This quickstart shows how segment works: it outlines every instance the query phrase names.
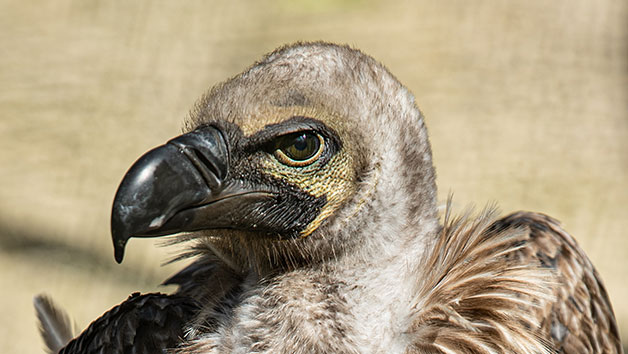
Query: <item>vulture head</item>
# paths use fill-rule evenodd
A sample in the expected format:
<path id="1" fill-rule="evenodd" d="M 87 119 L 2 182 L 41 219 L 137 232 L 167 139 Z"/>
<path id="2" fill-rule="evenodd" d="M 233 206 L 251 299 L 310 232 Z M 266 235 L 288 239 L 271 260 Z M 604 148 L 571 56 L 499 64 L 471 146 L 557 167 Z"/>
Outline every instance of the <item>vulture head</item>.
<path id="1" fill-rule="evenodd" d="M 518 212 L 497 220 L 491 209 L 477 217 L 449 218 L 449 209 L 441 227 L 437 213 L 435 176 L 425 124 L 412 95 L 382 65 L 356 49 L 324 43 L 307 43 L 280 48 L 240 74 L 213 88 L 198 103 L 185 123 L 185 133 L 144 154 L 124 176 L 114 200 L 111 224 L 116 260 L 120 263 L 129 238 L 180 235 L 174 240 L 195 240 L 191 253 L 200 257 L 164 283 L 180 285 L 175 294 L 134 295 L 95 321 L 84 333 L 67 345 L 63 353 L 104 352 L 152 353 L 175 348 L 178 353 L 463 353 L 622 353 L 621 345 L 610 301 L 595 269 L 573 238 L 552 218 L 533 212 Z M 48 308 L 46 300 L 38 302 L 38 308 Z M 66 333 L 48 329 L 44 333 Z"/>
<path id="2" fill-rule="evenodd" d="M 283 47 L 266 56 L 247 70 L 210 90 L 196 105 L 185 124 L 185 133 L 148 152 L 133 165 L 123 179 L 115 198 L 111 223 L 116 260 L 121 263 L 126 242 L 132 237 L 151 237 L 186 232 L 182 237 L 196 239 L 236 267 L 262 270 L 290 267 L 346 257 L 367 259 L 389 251 L 396 255 L 403 246 L 424 249 L 420 244 L 438 231 L 435 177 L 425 124 L 411 93 L 382 65 L 355 49 L 323 43 L 311 43 Z"/>

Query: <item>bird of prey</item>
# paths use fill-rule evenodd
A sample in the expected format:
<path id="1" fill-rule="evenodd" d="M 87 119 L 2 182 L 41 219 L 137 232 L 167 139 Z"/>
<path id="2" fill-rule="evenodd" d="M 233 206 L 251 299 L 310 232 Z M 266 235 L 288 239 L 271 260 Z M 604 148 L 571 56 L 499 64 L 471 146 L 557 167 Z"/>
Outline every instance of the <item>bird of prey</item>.
<path id="1" fill-rule="evenodd" d="M 277 49 L 240 74 L 212 88 L 192 110 L 185 124 L 185 133 L 146 153 L 132 166 L 122 180 L 114 200 L 111 223 L 116 261 L 122 262 L 126 242 L 132 237 L 157 237 L 171 235 L 190 245 L 183 257 L 195 257 L 191 264 L 164 283 L 179 285 L 175 294 L 136 294 L 101 317 L 63 348 L 60 353 L 613 353 L 622 352 L 613 311 L 600 277 L 583 251 L 557 221 L 540 213 L 518 212 L 500 219 L 492 208 L 454 218 L 449 209 L 440 216 L 432 155 L 424 120 L 412 94 L 385 67 L 361 51 L 345 46 L 319 42 L 294 44 Z M 46 337 L 64 324 L 40 312 Z"/>

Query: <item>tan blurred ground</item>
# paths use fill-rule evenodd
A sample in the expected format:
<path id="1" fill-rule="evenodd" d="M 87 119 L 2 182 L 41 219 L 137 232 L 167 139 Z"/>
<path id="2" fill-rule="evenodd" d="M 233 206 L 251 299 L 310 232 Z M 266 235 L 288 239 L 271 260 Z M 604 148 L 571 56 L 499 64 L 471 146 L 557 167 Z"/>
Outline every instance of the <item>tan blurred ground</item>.
<path id="1" fill-rule="evenodd" d="M 151 240 L 132 240 L 124 265 L 115 265 L 108 232 L 109 209 L 117 184 L 128 167 L 145 150 L 178 133 L 182 117 L 206 88 L 242 70 L 264 53 L 286 42 L 321 39 L 354 45 L 386 64 L 415 94 L 426 116 L 432 139 L 442 200 L 452 190 L 457 206 L 498 201 L 505 212 L 520 209 L 542 211 L 561 219 L 594 261 L 606 283 L 616 311 L 624 338 L 628 338 L 628 179 L 628 4 L 625 0 L 443 1 L 274 1 L 100 1 L 92 0 L 22 1 L 0 0 L 0 327 L 0 353 L 39 353 L 41 348 L 31 304 L 33 294 L 46 290 L 70 311 L 81 328 L 134 290 L 149 291 L 177 267 L 159 268 L 170 252 L 156 248 Z"/>

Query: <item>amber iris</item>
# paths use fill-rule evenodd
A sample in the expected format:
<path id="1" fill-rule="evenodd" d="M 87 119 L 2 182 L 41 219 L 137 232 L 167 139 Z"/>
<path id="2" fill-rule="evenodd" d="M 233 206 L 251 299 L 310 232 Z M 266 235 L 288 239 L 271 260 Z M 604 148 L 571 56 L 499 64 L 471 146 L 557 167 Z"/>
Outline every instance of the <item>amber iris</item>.
<path id="1" fill-rule="evenodd" d="M 279 161 L 287 165 L 296 166 L 305 166 L 314 162 L 320 155 L 323 149 L 324 142 L 321 136 L 314 132 L 308 131 L 306 132 L 300 132 L 284 135 L 276 140 L 274 154 Z"/>

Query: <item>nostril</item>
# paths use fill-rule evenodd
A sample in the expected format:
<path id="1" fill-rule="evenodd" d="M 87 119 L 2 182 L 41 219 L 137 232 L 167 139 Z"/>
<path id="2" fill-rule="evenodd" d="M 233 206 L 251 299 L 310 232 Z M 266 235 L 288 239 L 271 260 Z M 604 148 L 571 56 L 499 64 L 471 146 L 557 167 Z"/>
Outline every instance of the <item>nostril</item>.
<path id="1" fill-rule="evenodd" d="M 203 167 L 207 168 L 210 172 L 217 176 L 217 177 L 222 178 L 220 169 L 216 165 L 216 164 L 208 159 L 202 152 L 197 149 L 191 147 L 191 151 L 203 166 Z"/>
<path id="2" fill-rule="evenodd" d="M 179 151 L 184 154 L 193 165 L 205 182 L 208 187 L 212 190 L 212 194 L 219 192 L 223 185 L 222 181 L 225 179 L 228 171 L 227 167 L 228 161 L 228 151 L 225 140 L 222 134 L 218 129 L 211 127 L 204 128 L 195 130 L 171 140 L 168 143 L 176 146 Z"/>
<path id="3" fill-rule="evenodd" d="M 221 186 L 221 182 L 224 176 L 221 176 L 221 170 L 214 161 L 211 160 L 200 151 L 198 149 L 190 147 L 186 147 L 183 151 L 199 172 L 207 184 L 213 192 L 218 192 Z"/>

